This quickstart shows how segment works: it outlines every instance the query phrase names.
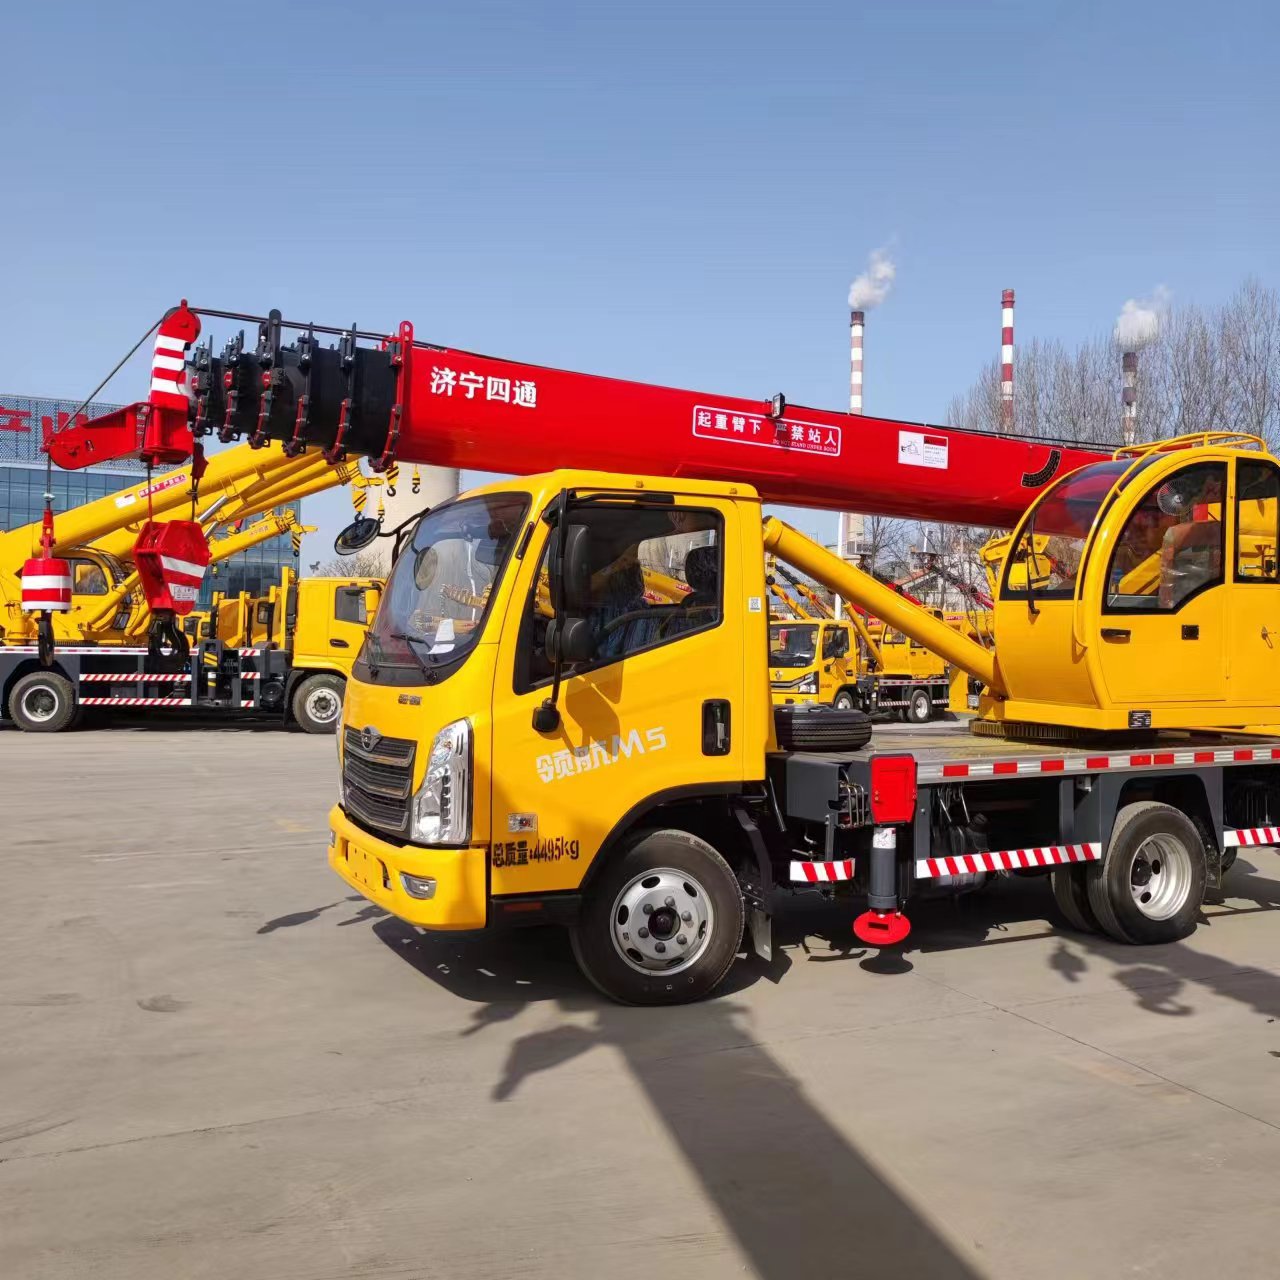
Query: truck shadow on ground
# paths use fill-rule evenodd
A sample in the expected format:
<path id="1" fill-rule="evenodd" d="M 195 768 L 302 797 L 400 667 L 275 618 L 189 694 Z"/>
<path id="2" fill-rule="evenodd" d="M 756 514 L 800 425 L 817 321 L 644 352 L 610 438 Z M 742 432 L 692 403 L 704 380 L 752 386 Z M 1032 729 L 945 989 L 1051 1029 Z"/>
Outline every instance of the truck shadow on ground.
<path id="1" fill-rule="evenodd" d="M 976 1280 L 978 1274 L 919 1212 L 890 1187 L 765 1046 L 753 1039 L 746 1008 L 732 997 L 759 979 L 778 982 L 798 963 L 852 962 L 873 972 L 906 972 L 911 955 L 1056 938 L 1048 963 L 1068 986 L 1102 960 L 1146 1013 L 1182 1018 L 1194 1012 L 1190 994 L 1197 989 L 1239 1002 L 1270 1019 L 1280 1018 L 1280 977 L 1180 943 L 1137 950 L 1093 936 L 1070 933 L 1057 916 L 1046 879 L 1014 881 L 957 902 L 922 902 L 913 913 L 918 932 L 901 960 L 884 962 L 851 936 L 851 907 L 816 899 L 793 899 L 775 919 L 775 958 L 767 965 L 753 959 L 737 964 L 715 999 L 679 1009 L 617 1008 L 589 989 L 575 966 L 565 934 L 556 928 L 464 937 L 425 936 L 391 917 L 375 922 L 373 934 L 419 972 L 477 1008 L 462 1035 L 477 1035 L 516 1018 L 533 1003 L 554 1002 L 564 1021 L 515 1039 L 490 1096 L 500 1104 L 517 1097 L 529 1079 L 607 1047 L 619 1053 L 756 1275 L 769 1280 L 889 1274 Z M 1229 897 L 1252 905 L 1221 908 L 1200 923 L 1202 931 L 1229 927 L 1235 916 L 1280 909 L 1280 884 L 1241 859 L 1227 880 Z"/>
<path id="2" fill-rule="evenodd" d="M 373 933 L 414 968 L 455 995 L 478 1005 L 462 1035 L 479 1035 L 518 1016 L 530 1003 L 551 1001 L 566 1018 L 557 1025 L 516 1038 L 490 1095 L 497 1105 L 516 1098 L 532 1075 L 555 1070 L 602 1047 L 618 1052 L 754 1273 L 765 1280 L 828 1280 L 840 1276 L 902 1275 L 917 1280 L 978 1280 L 978 1275 L 919 1212 L 888 1185 L 764 1045 L 754 1042 L 744 1007 L 725 996 L 697 1005 L 673 1008 L 619 1008 L 585 987 L 561 930 L 534 929 L 483 940 L 427 938 L 392 918 L 375 923 Z"/>

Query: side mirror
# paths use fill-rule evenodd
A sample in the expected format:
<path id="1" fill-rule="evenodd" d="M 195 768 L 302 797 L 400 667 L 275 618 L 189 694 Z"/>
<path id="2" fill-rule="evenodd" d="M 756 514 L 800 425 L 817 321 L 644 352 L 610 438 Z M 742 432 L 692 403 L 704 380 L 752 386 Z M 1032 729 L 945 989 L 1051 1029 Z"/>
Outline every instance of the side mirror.
<path id="1" fill-rule="evenodd" d="M 835 658 L 845 657 L 849 652 L 850 646 L 849 632 L 841 628 L 833 632 L 831 636 L 831 646 L 830 657 Z"/>
<path id="2" fill-rule="evenodd" d="M 351 555 L 367 547 L 378 537 L 381 530 L 381 523 L 376 519 L 365 516 L 360 516 L 355 519 L 338 534 L 334 542 L 334 552 L 340 556 Z"/>
<path id="3" fill-rule="evenodd" d="M 586 524 L 570 524 L 564 531 L 563 562 L 553 557 L 550 569 L 550 590 L 552 602 L 561 606 L 566 617 L 581 616 L 586 613 L 590 605 L 591 531 Z"/>
<path id="4" fill-rule="evenodd" d="M 546 655 L 553 664 L 571 665 L 588 661 L 595 655 L 595 641 L 589 621 L 585 617 L 569 615 L 564 619 L 554 618 L 548 623 L 546 635 Z"/>

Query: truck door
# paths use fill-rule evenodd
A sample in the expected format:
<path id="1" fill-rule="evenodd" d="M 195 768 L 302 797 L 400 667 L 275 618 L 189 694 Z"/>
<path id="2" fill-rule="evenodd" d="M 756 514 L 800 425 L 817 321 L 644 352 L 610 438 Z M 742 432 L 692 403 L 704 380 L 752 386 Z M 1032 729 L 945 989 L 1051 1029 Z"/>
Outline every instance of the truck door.
<path id="1" fill-rule="evenodd" d="M 1280 557 L 1277 552 L 1280 505 L 1280 470 L 1271 461 L 1261 459 L 1237 460 L 1233 535 L 1232 580 L 1229 601 L 1227 676 L 1231 703 L 1274 706 L 1280 699 Z"/>
<path id="2" fill-rule="evenodd" d="M 1122 526 L 1110 558 L 1100 619 L 1099 653 L 1103 677 L 1111 700 L 1120 705 L 1221 701 L 1226 694 L 1227 634 L 1227 588 L 1224 577 L 1226 526 L 1224 519 L 1227 470 L 1225 462 L 1195 463 L 1152 485 Z"/>
<path id="3" fill-rule="evenodd" d="M 624 816 L 641 813 L 654 798 L 709 791 L 742 780 L 745 755 L 743 571 L 738 511 L 732 503 L 693 497 L 662 501 L 588 500 L 570 508 L 570 521 L 588 525 L 591 540 L 588 614 L 595 656 L 564 672 L 559 698 L 560 725 L 546 734 L 533 728 L 533 714 L 551 692 L 552 669 L 544 648 L 552 612 L 546 565 L 556 534 L 541 520 L 523 562 L 500 643 L 494 689 L 491 787 L 493 844 L 491 886 L 495 895 L 576 889 L 601 844 Z M 668 574 L 691 588 L 677 603 L 645 598 L 644 568 Z"/>
<path id="4" fill-rule="evenodd" d="M 380 591 L 366 583 L 340 583 L 335 586 L 331 599 L 327 629 L 327 648 L 332 655 L 353 660 L 363 643 L 368 626 L 375 614 Z"/>
<path id="5" fill-rule="evenodd" d="M 823 629 L 823 678 L 821 692 L 824 700 L 829 702 L 844 685 L 852 683 L 856 678 L 856 647 L 853 641 L 852 628 L 845 622 L 828 622 Z"/>

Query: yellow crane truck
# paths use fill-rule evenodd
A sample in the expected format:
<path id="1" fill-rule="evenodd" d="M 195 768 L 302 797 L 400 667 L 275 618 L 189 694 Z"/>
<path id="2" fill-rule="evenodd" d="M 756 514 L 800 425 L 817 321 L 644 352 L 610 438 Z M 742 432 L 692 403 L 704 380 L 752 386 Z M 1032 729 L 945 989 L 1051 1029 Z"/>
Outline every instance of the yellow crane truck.
<path id="1" fill-rule="evenodd" d="M 73 586 L 70 611 L 53 616 L 57 647 L 52 666 L 41 665 L 32 617 L 21 610 L 20 568 L 38 542 L 38 525 L 0 534 L 0 717 L 26 732 L 57 732 L 73 725 L 82 709 L 134 708 L 211 711 L 235 715 L 263 713 L 289 718 L 310 732 L 334 732 L 344 684 L 381 583 L 357 579 L 299 584 L 291 569 L 268 607 L 273 621 L 257 638 L 230 644 L 214 634 L 201 635 L 186 653 L 159 654 L 142 641 L 148 617 L 130 557 L 139 524 L 151 510 L 157 520 L 187 516 L 193 505 L 191 471 L 185 467 L 137 483 L 56 517 L 57 552 L 70 560 Z M 293 525 L 272 516 L 237 532 L 225 528 L 284 503 L 352 480 L 360 472 L 355 461 L 333 466 L 316 450 L 293 457 L 243 444 L 211 456 L 195 497 L 196 515 L 208 530 L 227 530 L 209 541 L 214 562 Z"/>
<path id="2" fill-rule="evenodd" d="M 768 564 L 767 587 L 792 611 L 792 618 L 770 618 L 770 679 L 774 705 L 815 702 L 843 709 L 857 708 L 871 715 L 891 713 L 911 723 L 925 723 L 949 708 L 951 681 L 943 659 L 874 619 L 866 620 L 853 608 L 844 619 L 836 619 L 833 611 L 811 587 L 775 559 Z M 805 599 L 808 610 L 779 583 L 779 577 Z"/>
<path id="3" fill-rule="evenodd" d="M 1000 580 L 993 652 L 762 512 L 748 485 L 564 471 L 490 485 L 431 511 L 408 539 L 348 685 L 340 743 L 341 796 L 331 814 L 330 863 L 345 882 L 388 911 L 426 930 L 469 930 L 537 920 L 567 923 L 581 968 L 610 997 L 639 1004 L 687 1001 L 712 992 L 731 966 L 743 940 L 767 954 L 771 895 L 776 887 L 867 897 L 855 930 L 866 942 L 891 944 L 908 931 L 901 907 L 915 895 L 973 888 L 996 874 L 1046 875 L 1068 920 L 1126 943 L 1161 943 L 1185 936 L 1239 846 L 1280 839 L 1280 647 L 1271 642 L 1280 577 L 1276 548 L 1280 466 L 1256 441 L 1205 436 L 1086 466 L 1046 487 L 1013 534 L 1030 571 Z M 771 705 L 765 554 L 841 593 L 982 682 L 977 735 L 957 726 L 875 731 L 858 711 Z M 639 565 L 650 539 L 688 538 L 677 573 L 692 589 L 679 604 L 646 602 Z M 547 573 L 551 608 L 539 602 L 539 573 Z"/>

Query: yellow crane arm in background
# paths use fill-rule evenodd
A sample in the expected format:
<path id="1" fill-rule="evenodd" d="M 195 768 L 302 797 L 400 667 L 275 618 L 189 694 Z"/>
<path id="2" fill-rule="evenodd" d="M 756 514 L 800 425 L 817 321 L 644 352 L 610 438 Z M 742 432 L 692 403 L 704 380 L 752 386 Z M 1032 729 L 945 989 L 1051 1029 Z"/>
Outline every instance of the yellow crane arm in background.
<path id="1" fill-rule="evenodd" d="M 860 605 L 892 627 L 959 668 L 978 678 L 996 695 L 1005 693 L 994 652 L 962 634 L 926 609 L 914 604 L 894 590 L 828 551 L 775 517 L 764 522 L 764 548 L 850 602 Z"/>

